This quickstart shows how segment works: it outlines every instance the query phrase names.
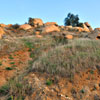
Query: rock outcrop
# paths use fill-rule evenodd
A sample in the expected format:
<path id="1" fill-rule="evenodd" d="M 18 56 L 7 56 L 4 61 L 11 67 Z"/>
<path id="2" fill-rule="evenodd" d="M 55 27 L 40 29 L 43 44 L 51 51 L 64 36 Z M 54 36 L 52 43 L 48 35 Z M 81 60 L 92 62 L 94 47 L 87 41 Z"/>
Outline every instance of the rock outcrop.
<path id="1" fill-rule="evenodd" d="M 24 24 L 22 25 L 18 28 L 25 30 L 31 29 L 32 28 L 31 25 L 28 24 Z"/>
<path id="2" fill-rule="evenodd" d="M 58 27 L 54 25 L 48 25 L 44 27 L 43 27 L 41 31 L 42 34 L 44 34 L 52 32 L 60 32 L 60 31 L 59 27 Z"/>
<path id="3" fill-rule="evenodd" d="M 1 39 L 4 33 L 5 33 L 3 28 L 0 27 L 0 39 Z"/>
<path id="4" fill-rule="evenodd" d="M 59 25 L 55 22 L 48 22 L 44 24 L 45 26 L 48 25 Z"/>
<path id="5" fill-rule="evenodd" d="M 83 23 L 87 26 L 90 31 L 93 31 L 93 29 L 89 23 L 87 22 Z"/>
<path id="6" fill-rule="evenodd" d="M 0 27 L 6 27 L 6 25 L 4 24 L 0 24 Z"/>
<path id="7" fill-rule="evenodd" d="M 30 18 L 28 23 L 32 26 L 37 27 L 38 26 L 42 26 L 43 24 L 43 23 L 42 19 L 36 18 Z"/>

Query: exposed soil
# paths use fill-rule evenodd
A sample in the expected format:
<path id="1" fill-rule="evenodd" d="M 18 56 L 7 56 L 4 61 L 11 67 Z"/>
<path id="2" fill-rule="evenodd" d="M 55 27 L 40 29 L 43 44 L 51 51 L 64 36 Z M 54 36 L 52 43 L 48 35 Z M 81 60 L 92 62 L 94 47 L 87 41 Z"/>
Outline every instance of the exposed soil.
<path id="1" fill-rule="evenodd" d="M 21 50 L 5 55 L 0 57 L 0 63 L 1 61 L 0 70 L 0 78 L 1 82 L 0 80 L 0 86 L 1 86 L 6 83 L 9 79 L 17 74 L 18 74 L 24 70 L 25 70 L 25 69 L 28 65 L 28 61 L 31 60 L 30 55 L 29 57 L 30 52 L 29 54 L 27 47 L 26 49 L 24 48 L 25 49 Z"/>

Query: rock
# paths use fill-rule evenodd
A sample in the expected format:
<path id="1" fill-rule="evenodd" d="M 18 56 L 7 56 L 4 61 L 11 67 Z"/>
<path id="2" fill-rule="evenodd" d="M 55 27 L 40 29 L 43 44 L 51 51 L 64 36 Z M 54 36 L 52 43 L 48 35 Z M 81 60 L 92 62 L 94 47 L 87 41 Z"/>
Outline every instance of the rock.
<path id="1" fill-rule="evenodd" d="M 72 28 L 72 26 L 65 26 L 65 28 Z"/>
<path id="2" fill-rule="evenodd" d="M 90 31 L 94 31 L 93 30 L 91 26 L 88 22 L 83 23 L 87 26 Z"/>
<path id="3" fill-rule="evenodd" d="M 43 25 L 59 25 L 55 22 L 48 22 Z"/>
<path id="4" fill-rule="evenodd" d="M 8 24 L 8 25 L 5 26 L 7 27 L 12 27 L 12 24 Z"/>
<path id="5" fill-rule="evenodd" d="M 22 24 L 24 25 L 20 25 L 19 29 L 27 30 L 32 28 L 31 25 L 27 24 Z"/>
<path id="6" fill-rule="evenodd" d="M 73 39 L 73 36 L 71 35 L 66 35 L 65 37 L 68 39 Z"/>
<path id="7" fill-rule="evenodd" d="M 83 23 L 83 28 L 84 30 L 82 31 L 89 32 L 90 32 L 89 28 L 84 24 Z"/>
<path id="8" fill-rule="evenodd" d="M 38 31 L 36 31 L 35 34 L 38 35 L 41 33 Z"/>
<path id="9" fill-rule="evenodd" d="M 0 27 L 6 27 L 6 25 L 4 24 L 0 24 Z"/>
<path id="10" fill-rule="evenodd" d="M 2 37 L 4 33 L 5 35 L 4 29 L 0 27 L 0 40 Z"/>
<path id="11" fill-rule="evenodd" d="M 80 32 L 84 31 L 84 29 L 80 27 L 73 27 L 72 30 L 75 31 Z"/>
<path id="12" fill-rule="evenodd" d="M 42 26 L 43 25 L 43 21 L 41 19 L 37 18 L 30 18 L 28 23 L 32 26 L 37 27 L 38 26 Z"/>
<path id="13" fill-rule="evenodd" d="M 94 31 L 100 31 L 100 28 L 95 28 Z"/>
<path id="14" fill-rule="evenodd" d="M 40 33 L 44 34 L 52 32 L 60 32 L 60 31 L 59 27 L 58 27 L 54 25 L 48 25 L 50 26 L 46 26 L 42 28 L 42 32 Z"/>
<path id="15" fill-rule="evenodd" d="M 99 84 L 94 84 L 94 88 L 97 90 L 99 90 Z"/>
<path id="16" fill-rule="evenodd" d="M 37 38 L 42 38 L 42 35 L 36 35 Z"/>

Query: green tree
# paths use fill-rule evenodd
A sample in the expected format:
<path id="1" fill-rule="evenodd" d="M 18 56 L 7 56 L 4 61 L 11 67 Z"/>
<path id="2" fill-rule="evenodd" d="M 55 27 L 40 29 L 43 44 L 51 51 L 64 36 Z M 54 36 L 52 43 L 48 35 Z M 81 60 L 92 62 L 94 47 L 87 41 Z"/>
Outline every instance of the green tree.
<path id="1" fill-rule="evenodd" d="M 64 23 L 65 26 L 69 26 L 70 25 L 74 27 L 79 26 L 80 26 L 79 19 L 78 15 L 75 15 L 71 13 L 68 13 L 67 17 L 65 18 Z"/>

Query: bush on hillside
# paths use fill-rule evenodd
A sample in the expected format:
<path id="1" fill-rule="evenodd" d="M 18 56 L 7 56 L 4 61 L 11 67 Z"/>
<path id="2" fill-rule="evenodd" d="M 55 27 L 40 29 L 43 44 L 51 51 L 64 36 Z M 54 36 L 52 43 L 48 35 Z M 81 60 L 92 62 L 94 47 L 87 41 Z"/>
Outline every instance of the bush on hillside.
<path id="1" fill-rule="evenodd" d="M 11 26 L 13 27 L 11 28 L 15 29 L 18 29 L 20 25 L 19 24 L 15 24 Z"/>
<path id="2" fill-rule="evenodd" d="M 64 25 L 66 26 L 70 26 L 77 27 L 77 26 L 82 27 L 82 23 L 79 22 L 79 18 L 78 15 L 75 15 L 71 13 L 68 13 L 68 14 L 64 21 Z"/>

